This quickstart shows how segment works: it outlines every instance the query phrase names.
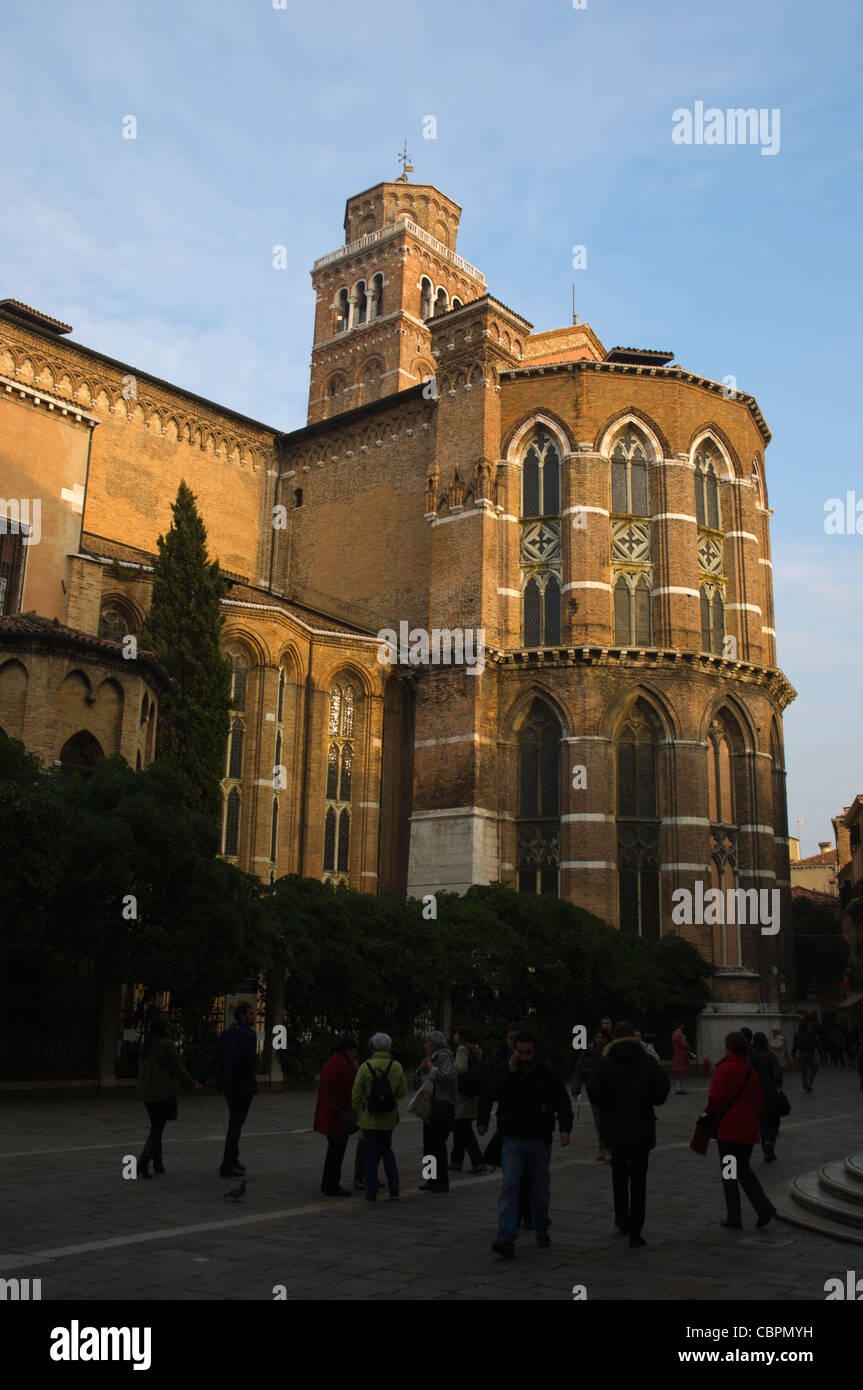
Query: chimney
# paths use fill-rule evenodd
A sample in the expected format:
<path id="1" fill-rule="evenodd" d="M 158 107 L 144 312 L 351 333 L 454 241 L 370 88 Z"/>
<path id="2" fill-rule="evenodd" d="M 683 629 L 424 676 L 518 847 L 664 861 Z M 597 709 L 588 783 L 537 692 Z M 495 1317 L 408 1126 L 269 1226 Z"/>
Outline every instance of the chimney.
<path id="1" fill-rule="evenodd" d="M 826 854 L 830 852 L 833 847 L 830 841 L 819 842 L 819 850 L 821 854 Z"/>
<path id="2" fill-rule="evenodd" d="M 800 846 L 799 837 L 790 836 L 789 839 L 789 857 L 791 862 L 795 862 L 799 860 L 800 856 Z"/>

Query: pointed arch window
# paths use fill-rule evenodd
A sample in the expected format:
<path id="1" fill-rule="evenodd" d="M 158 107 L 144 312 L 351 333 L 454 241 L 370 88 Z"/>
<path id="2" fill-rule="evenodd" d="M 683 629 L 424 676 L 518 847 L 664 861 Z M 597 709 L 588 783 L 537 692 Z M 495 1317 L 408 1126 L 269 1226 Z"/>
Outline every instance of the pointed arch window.
<path id="1" fill-rule="evenodd" d="M 645 438 L 634 429 L 629 429 L 616 440 L 611 451 L 611 546 L 614 642 L 618 645 L 648 647 L 653 645 L 652 600 L 653 583 L 648 465 L 651 452 Z"/>
<path id="2" fill-rule="evenodd" d="M 248 661 L 244 654 L 230 652 L 229 657 L 231 664 L 231 686 L 230 693 L 232 709 L 237 712 L 245 712 L 248 672 Z"/>
<path id="3" fill-rule="evenodd" d="M 227 857 L 234 857 L 238 856 L 241 799 L 238 788 L 234 788 L 228 793 L 225 803 L 223 853 Z"/>
<path id="4" fill-rule="evenodd" d="M 242 777 L 243 752 L 245 731 L 242 723 L 239 719 L 235 719 L 232 724 L 229 744 L 228 763 L 226 775 L 228 779 L 237 780 Z"/>
<path id="5" fill-rule="evenodd" d="M 721 519 L 719 489 L 719 477 L 721 466 L 721 458 L 716 447 L 707 442 L 697 451 L 695 459 L 696 516 L 698 527 L 708 528 L 717 531 L 721 529 Z"/>
<path id="6" fill-rule="evenodd" d="M 724 654 L 725 624 L 725 607 L 722 587 L 716 583 L 701 583 L 700 600 L 702 650 L 719 655 Z"/>
<path id="7" fill-rule="evenodd" d="M 347 287 L 340 289 L 336 297 L 334 308 L 335 315 L 334 330 L 334 334 L 339 334 L 347 330 L 349 321 L 349 299 Z"/>
<path id="8" fill-rule="evenodd" d="M 137 632 L 137 625 L 128 612 L 124 605 L 117 603 L 108 603 L 101 608 L 98 629 L 98 636 L 116 642 L 122 642 L 125 635 Z"/>
<path id="9" fill-rule="evenodd" d="M 284 696 L 286 680 L 284 668 L 281 668 L 279 673 L 277 707 L 277 723 L 281 725 L 283 721 L 284 703 Z"/>
<path id="10" fill-rule="evenodd" d="M 557 720 L 540 701 L 535 701 L 518 736 L 519 812 L 517 824 L 518 890 L 527 894 L 550 893 L 557 894 L 559 889 L 560 838 L 559 780 L 560 750 L 560 729 Z"/>
<path id="11" fill-rule="evenodd" d="M 432 283 L 427 277 L 423 277 L 420 286 L 420 317 L 424 321 L 431 317 L 434 293 Z"/>
<path id="12" fill-rule="evenodd" d="M 279 813 L 278 800 L 274 798 L 272 807 L 271 822 L 270 861 L 275 863 L 277 859 L 278 835 L 278 823 Z"/>
<path id="13" fill-rule="evenodd" d="M 724 895 L 737 889 L 739 878 L 738 845 L 739 833 L 735 803 L 734 751 L 732 735 L 726 720 L 720 714 L 712 722 L 708 735 L 708 801 L 710 825 L 710 886 L 721 890 Z M 713 964 L 724 968 L 739 969 L 743 968 L 743 943 L 740 924 L 723 921 L 712 925 Z M 723 912 L 719 916 L 728 917 L 729 913 Z"/>
<path id="14" fill-rule="evenodd" d="M 660 874 L 659 811 L 657 780 L 657 746 L 660 730 L 656 716 L 645 702 L 638 701 L 620 724 L 616 739 L 616 775 L 619 911 L 620 929 L 656 939 L 661 935 L 659 879 Z"/>
<path id="15" fill-rule="evenodd" d="M 520 559 L 522 606 L 522 646 L 529 647 L 560 645 L 562 638 L 562 602 L 561 482 L 559 450 L 550 436 L 540 430 L 528 446 L 522 460 L 522 475 Z"/>
<path id="16" fill-rule="evenodd" d="M 352 774 L 354 755 L 354 737 L 356 697 L 354 688 L 349 682 L 340 682 L 331 687 L 329 703 L 327 764 L 326 768 L 324 846 L 323 880 L 349 884 L 350 835 L 352 808 Z"/>

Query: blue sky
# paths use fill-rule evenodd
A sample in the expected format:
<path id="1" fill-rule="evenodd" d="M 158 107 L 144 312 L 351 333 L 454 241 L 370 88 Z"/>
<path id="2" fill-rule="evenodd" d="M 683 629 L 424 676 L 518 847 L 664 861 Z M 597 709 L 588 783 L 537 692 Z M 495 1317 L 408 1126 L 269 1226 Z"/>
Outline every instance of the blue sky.
<path id="1" fill-rule="evenodd" d="M 588 0 L 581 11 L 568 0 L 504 0 L 497 4 L 379 0 L 364 6 L 333 0 L 275 10 L 271 0 L 154 3 L 5 0 L 0 223 L 0 291 L 73 324 L 75 339 L 282 429 L 304 424 L 314 302 L 308 272 L 315 258 L 341 245 L 345 197 L 398 173 L 397 152 L 407 137 L 418 181 L 435 183 L 464 207 L 458 249 L 485 273 L 490 291 L 543 330 L 568 323 L 573 278 L 577 311 L 607 344 L 669 348 L 684 366 L 719 381 L 729 374 L 758 400 L 774 435 L 767 454 L 780 663 L 799 694 L 785 718 L 791 830 L 802 815 L 803 853 L 831 834 L 828 818 L 863 789 L 859 729 L 863 674 L 860 646 L 863 536 L 824 534 L 824 501 L 863 486 L 853 400 L 860 398 L 860 56 L 863 10 L 855 0 L 764 0 L 708 5 L 687 0 Z M 677 146 L 671 139 L 673 110 L 704 106 L 780 108 L 781 149 L 772 158 L 749 146 Z M 587 269 L 571 270 L 574 244 L 587 246 Z M 275 244 L 287 246 L 287 270 L 271 267 Z M 437 117 L 437 139 L 421 138 L 426 115 Z M 121 138 L 126 115 L 137 119 L 137 140 Z"/>

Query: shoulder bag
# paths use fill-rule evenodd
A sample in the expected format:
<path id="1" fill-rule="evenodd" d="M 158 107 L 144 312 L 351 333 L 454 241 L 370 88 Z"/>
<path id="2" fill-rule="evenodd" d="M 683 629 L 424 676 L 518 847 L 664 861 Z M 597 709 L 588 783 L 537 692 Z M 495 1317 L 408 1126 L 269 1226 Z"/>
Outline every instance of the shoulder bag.
<path id="1" fill-rule="evenodd" d="M 720 1112 L 704 1112 L 698 1117 L 697 1124 L 706 1140 L 718 1139 L 718 1132 L 721 1122 L 734 1106 L 742 1094 L 753 1071 L 750 1063 L 747 1068 L 747 1072 L 741 1085 L 731 1102 Z"/>
<path id="2" fill-rule="evenodd" d="M 322 1076 L 324 1086 L 331 1104 L 336 1113 L 340 1127 L 348 1137 L 355 1133 L 359 1128 L 355 1111 L 352 1106 L 340 1106 L 336 1104 L 327 1082 Z"/>

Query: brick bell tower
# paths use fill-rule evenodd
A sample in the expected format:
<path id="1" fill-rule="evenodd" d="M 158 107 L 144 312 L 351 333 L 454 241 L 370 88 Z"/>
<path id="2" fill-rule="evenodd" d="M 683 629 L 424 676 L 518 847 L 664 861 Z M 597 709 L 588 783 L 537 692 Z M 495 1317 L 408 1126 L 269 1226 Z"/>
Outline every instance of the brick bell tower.
<path id="1" fill-rule="evenodd" d="M 347 200 L 344 224 L 345 246 L 315 261 L 311 274 L 317 297 L 308 412 L 309 425 L 414 386 L 436 374 L 431 351 L 429 319 L 485 295 L 485 276 L 455 252 L 461 208 L 432 185 L 410 184 L 406 176 L 411 167 L 404 156 L 405 171 L 396 182 L 379 184 Z"/>

